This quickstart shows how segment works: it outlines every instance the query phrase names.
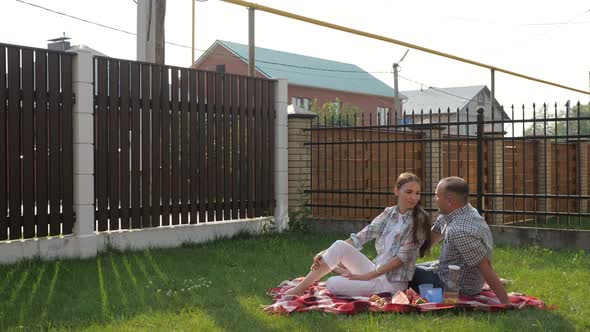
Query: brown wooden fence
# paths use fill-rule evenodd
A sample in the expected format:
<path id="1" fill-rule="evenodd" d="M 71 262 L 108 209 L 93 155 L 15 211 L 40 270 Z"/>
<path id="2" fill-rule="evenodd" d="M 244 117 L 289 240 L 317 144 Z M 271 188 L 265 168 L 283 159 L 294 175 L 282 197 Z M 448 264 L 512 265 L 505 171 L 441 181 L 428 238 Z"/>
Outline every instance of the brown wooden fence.
<path id="1" fill-rule="evenodd" d="M 537 165 L 535 162 L 537 151 L 537 143 L 529 141 L 513 141 L 508 140 L 503 142 L 503 146 L 504 150 L 502 155 L 503 173 L 503 178 L 502 187 L 497 191 L 504 193 L 503 202 L 503 209 L 508 212 L 503 215 L 504 222 L 508 222 L 525 219 L 534 218 L 530 215 L 518 215 L 510 214 L 510 211 L 536 211 L 536 198 L 523 196 L 523 194 L 528 194 L 532 195 L 537 193 L 536 185 Z"/>
<path id="2" fill-rule="evenodd" d="M 40 237 L 72 233 L 74 219 L 73 212 L 73 201 L 72 90 L 72 54 L 10 45 L 0 44 L 0 240 Z"/>
<path id="3" fill-rule="evenodd" d="M 97 231 L 207 222 L 272 215 L 274 204 L 273 164 L 274 158 L 274 81 L 247 77 L 96 57 L 95 62 L 95 190 Z"/>
<path id="4" fill-rule="evenodd" d="M 456 176 L 464 178 L 468 182 L 470 192 L 473 193 L 477 192 L 478 175 L 477 172 L 477 142 L 475 137 L 443 135 L 443 139 L 447 139 L 447 141 L 441 144 L 440 149 L 442 156 L 442 174 L 438 175 L 432 175 L 441 178 L 451 176 Z M 484 143 L 484 165 L 487 165 L 488 155 L 488 145 Z M 485 187 L 488 182 L 487 172 L 485 172 L 482 180 Z M 470 200 L 472 205 L 476 206 L 476 197 L 472 196 Z"/>
<path id="5" fill-rule="evenodd" d="M 323 192 L 312 195 L 311 200 L 312 205 L 321 205 L 314 207 L 312 213 L 314 217 L 344 219 L 365 219 L 373 217 L 380 212 L 378 207 L 393 205 L 393 188 L 397 175 L 402 172 L 410 170 L 421 177 L 422 171 L 422 143 L 386 142 L 379 141 L 408 140 L 419 138 L 420 134 L 386 130 L 369 130 L 340 128 L 312 131 L 312 142 L 334 143 L 325 145 L 314 145 L 311 152 L 312 156 L 312 188 Z M 327 204 L 331 207 L 320 207 Z M 340 144 L 344 141 L 349 143 Z"/>
<path id="6" fill-rule="evenodd" d="M 578 184 L 580 172 L 579 171 L 578 155 L 579 145 L 576 143 L 553 143 L 551 149 L 551 163 L 555 166 L 551 176 L 552 180 L 551 183 L 552 185 L 551 192 L 557 195 L 580 195 L 580 190 Z M 553 209 L 560 212 L 578 211 L 580 200 L 568 198 L 556 198 L 554 201 Z M 589 159 L 582 162 L 588 163 Z M 567 174 L 568 176 L 563 176 Z"/>
<path id="7" fill-rule="evenodd" d="M 314 126 L 311 132 L 312 185 L 310 204 L 313 218 L 344 219 L 370 219 L 376 216 L 383 207 L 393 205 L 392 189 L 397 175 L 402 172 L 411 171 L 427 180 L 438 179 L 449 176 L 460 176 L 468 181 L 470 188 L 472 205 L 476 207 L 478 183 L 482 185 L 483 195 L 490 195 L 483 200 L 483 208 L 493 214 L 500 215 L 500 222 L 511 223 L 535 222 L 541 220 L 565 214 L 588 214 L 588 204 L 583 204 L 587 198 L 582 189 L 582 171 L 590 175 L 589 164 L 590 149 L 584 141 L 566 143 L 553 140 L 499 137 L 482 141 L 481 180 L 478 173 L 478 137 L 443 135 L 439 138 L 427 139 L 428 128 L 423 134 L 420 127 L 413 131 L 395 131 L 387 126 L 363 128 L 329 127 Z M 500 167 L 501 179 L 496 188 L 492 188 L 492 167 Z M 437 210 L 428 204 L 434 192 L 423 191 L 423 203 L 426 209 Z M 587 153 L 581 153 L 580 146 L 588 149 Z M 547 171 L 547 178 L 539 173 Z M 503 149 L 496 153 L 493 148 Z M 539 155 L 546 150 L 547 156 Z M 428 168 L 439 163 L 439 167 Z"/>

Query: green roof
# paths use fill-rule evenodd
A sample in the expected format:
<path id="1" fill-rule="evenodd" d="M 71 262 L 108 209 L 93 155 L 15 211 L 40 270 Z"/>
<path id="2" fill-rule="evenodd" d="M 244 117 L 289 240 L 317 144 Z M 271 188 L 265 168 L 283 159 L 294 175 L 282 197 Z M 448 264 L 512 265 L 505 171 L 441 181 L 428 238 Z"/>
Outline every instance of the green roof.
<path id="1" fill-rule="evenodd" d="M 255 48 L 256 68 L 270 78 L 287 78 L 289 83 L 299 85 L 366 94 L 393 97 L 394 93 L 392 88 L 356 65 L 296 54 L 257 47 Z M 249 54 L 247 45 L 218 40 L 217 42 L 247 62 Z"/>

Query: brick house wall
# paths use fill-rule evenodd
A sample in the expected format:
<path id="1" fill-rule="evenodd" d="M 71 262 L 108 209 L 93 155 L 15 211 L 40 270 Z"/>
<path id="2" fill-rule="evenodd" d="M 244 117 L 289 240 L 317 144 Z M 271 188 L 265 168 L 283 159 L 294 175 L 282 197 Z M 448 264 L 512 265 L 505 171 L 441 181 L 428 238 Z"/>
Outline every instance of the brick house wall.
<path id="1" fill-rule="evenodd" d="M 323 103 L 334 101 L 338 98 L 344 104 L 351 104 L 361 109 L 365 114 L 365 122 L 368 123 L 369 119 L 369 114 L 372 114 L 372 120 L 374 124 L 376 120 L 376 113 L 377 107 L 386 107 L 390 109 L 390 113 L 393 108 L 394 98 L 389 97 L 363 94 L 319 88 L 289 84 L 288 93 L 289 103 L 291 103 L 293 97 L 300 97 L 313 99 L 317 98 L 319 106 L 325 104 Z"/>
<path id="2" fill-rule="evenodd" d="M 288 84 L 288 103 L 291 104 L 293 97 L 299 97 L 312 99 L 317 98 L 319 104 L 322 105 L 327 102 L 335 101 L 337 97 L 341 102 L 353 105 L 361 109 L 365 115 L 365 122 L 369 123 L 369 114 L 372 114 L 373 123 L 376 123 L 376 113 L 377 107 L 386 107 L 392 110 L 394 101 L 393 96 L 389 97 L 334 90 L 329 89 L 305 86 Z M 224 64 L 226 73 L 242 75 L 248 75 L 248 66 L 246 62 L 232 53 L 223 46 L 217 45 L 211 51 L 211 53 L 195 66 L 191 67 L 201 70 L 216 71 L 216 66 Z M 256 69 L 256 77 L 266 77 L 266 76 Z"/>

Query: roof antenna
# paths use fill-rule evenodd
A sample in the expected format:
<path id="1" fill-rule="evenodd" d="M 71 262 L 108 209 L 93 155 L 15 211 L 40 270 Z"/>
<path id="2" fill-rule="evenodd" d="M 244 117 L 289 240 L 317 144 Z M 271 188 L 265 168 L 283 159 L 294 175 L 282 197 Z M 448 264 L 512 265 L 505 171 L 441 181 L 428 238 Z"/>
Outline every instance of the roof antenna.
<path id="1" fill-rule="evenodd" d="M 398 71 L 399 65 L 404 59 L 410 50 L 408 48 L 401 58 L 398 62 L 393 64 L 394 80 L 394 111 L 396 115 L 396 119 L 399 121 L 401 119 L 402 115 L 402 110 L 401 103 L 399 95 L 398 80 Z"/>

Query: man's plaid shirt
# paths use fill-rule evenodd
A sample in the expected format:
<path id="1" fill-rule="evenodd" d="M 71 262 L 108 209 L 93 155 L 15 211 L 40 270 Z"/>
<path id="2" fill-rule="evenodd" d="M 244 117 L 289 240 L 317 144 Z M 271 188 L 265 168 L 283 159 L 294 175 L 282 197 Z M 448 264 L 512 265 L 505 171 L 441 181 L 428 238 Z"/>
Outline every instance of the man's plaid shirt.
<path id="1" fill-rule="evenodd" d="M 437 273 L 441 280 L 446 283 L 448 275 L 448 265 L 456 265 L 460 267 L 459 279 L 460 291 L 461 294 L 472 295 L 482 291 L 484 280 L 478 269 L 478 264 L 487 256 L 490 261 L 492 260 L 493 248 L 493 240 L 490 230 L 482 216 L 469 203 L 462 207 L 446 215 L 440 214 L 435 223 L 432 231 L 442 234 L 443 240 Z"/>
<path id="2" fill-rule="evenodd" d="M 412 236 L 412 231 L 413 219 L 411 210 L 402 215 L 402 224 L 390 248 L 385 248 L 385 239 L 387 234 L 394 230 L 399 218 L 397 217 L 400 213 L 398 207 L 396 206 L 387 208 L 368 225 L 359 232 L 350 236 L 358 250 L 362 249 L 362 245 L 371 240 L 376 238 L 375 246 L 377 253 L 377 257 L 388 250 L 391 258 L 397 257 L 401 260 L 402 265 L 386 274 L 387 278 L 390 282 L 406 282 L 412 279 L 415 269 L 415 264 L 420 248 L 424 241 L 422 238 L 419 242 L 414 242 Z"/>

